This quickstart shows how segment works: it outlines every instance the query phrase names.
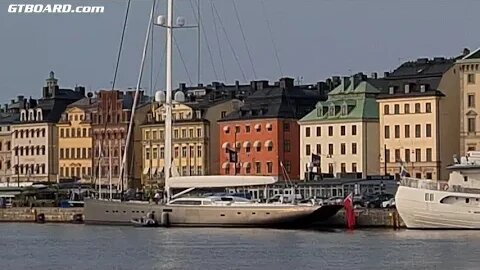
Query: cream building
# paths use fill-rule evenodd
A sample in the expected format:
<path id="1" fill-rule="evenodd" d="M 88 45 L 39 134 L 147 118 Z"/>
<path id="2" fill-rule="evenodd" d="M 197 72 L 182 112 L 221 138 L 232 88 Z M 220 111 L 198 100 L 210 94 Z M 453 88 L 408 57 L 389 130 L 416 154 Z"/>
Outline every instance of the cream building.
<path id="1" fill-rule="evenodd" d="M 2 108 L 2 114 L 0 117 L 0 183 L 5 183 L 9 186 L 13 185 L 17 181 L 13 174 L 11 156 L 11 125 L 14 120 L 14 115 L 6 113 L 4 114 L 5 108 Z"/>
<path id="2" fill-rule="evenodd" d="M 173 135 L 172 139 L 173 145 L 172 151 L 173 163 L 180 175 L 201 175 L 218 174 L 219 166 L 219 131 L 217 121 L 239 107 L 240 101 L 226 96 L 221 96 L 213 100 L 206 98 L 199 101 L 175 102 L 172 111 L 173 129 Z M 162 181 L 164 176 L 164 119 L 165 111 L 164 107 L 155 102 L 152 106 L 151 113 L 147 114 L 147 122 L 141 127 L 143 139 L 142 155 L 143 165 L 142 183 L 145 185 L 162 185 Z"/>
<path id="3" fill-rule="evenodd" d="M 59 136 L 58 140 L 59 158 L 59 168 L 60 178 L 66 178 L 70 179 L 75 178 L 79 179 L 85 182 L 93 182 L 92 149 L 93 142 L 92 133 L 92 111 L 96 106 L 96 100 L 88 97 L 68 105 L 57 126 Z"/>
<path id="4" fill-rule="evenodd" d="M 363 177 L 370 175 L 375 175 L 379 174 L 378 158 L 379 152 L 378 141 L 379 137 L 378 108 L 375 98 L 380 92 L 377 88 L 367 81 L 364 75 L 342 78 L 340 85 L 330 92 L 327 101 L 317 103 L 316 108 L 300 120 L 300 166 L 302 179 L 306 179 L 306 172 L 321 173 L 328 173 L 337 176 L 348 173 L 361 173 Z M 312 166 L 312 154 L 319 155 L 321 160 L 319 168 Z"/>
<path id="5" fill-rule="evenodd" d="M 461 123 L 460 136 L 461 140 L 460 147 L 460 154 L 464 155 L 468 151 L 480 151 L 480 119 L 478 106 L 480 106 L 480 48 L 471 53 L 470 54 L 467 50 L 464 57 L 456 62 L 456 68 L 460 75 L 460 93 L 462 98 L 460 99 L 461 105 Z"/>
<path id="6" fill-rule="evenodd" d="M 407 62 L 408 67 L 401 66 L 395 71 L 403 76 L 398 80 L 395 72 L 390 76 L 389 93 L 378 96 L 380 111 L 380 165 L 382 173 L 387 173 L 393 175 L 400 172 L 400 162 L 403 162 L 412 177 L 440 180 L 445 180 L 449 177 L 446 167 L 453 162 L 453 156 L 459 152 L 459 105 L 458 74 L 453 67 L 453 59 L 434 58 L 434 60 L 420 59 L 415 62 Z M 406 68 L 413 71 L 412 75 L 405 75 Z"/>

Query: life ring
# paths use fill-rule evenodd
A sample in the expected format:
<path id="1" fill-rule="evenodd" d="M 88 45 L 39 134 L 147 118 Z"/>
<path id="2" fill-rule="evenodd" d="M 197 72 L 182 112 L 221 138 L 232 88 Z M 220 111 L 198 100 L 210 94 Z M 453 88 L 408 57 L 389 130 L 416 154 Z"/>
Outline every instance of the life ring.
<path id="1" fill-rule="evenodd" d="M 445 190 L 443 191 L 447 191 L 449 188 L 448 184 L 445 184 L 443 189 Z"/>

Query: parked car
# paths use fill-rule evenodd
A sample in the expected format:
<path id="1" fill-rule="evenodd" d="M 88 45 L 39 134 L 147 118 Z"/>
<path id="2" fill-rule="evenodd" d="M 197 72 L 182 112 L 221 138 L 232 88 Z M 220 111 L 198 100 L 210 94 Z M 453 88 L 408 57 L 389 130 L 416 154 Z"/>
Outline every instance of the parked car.
<path id="1" fill-rule="evenodd" d="M 382 208 L 394 208 L 396 206 L 395 202 L 395 198 L 392 198 L 386 201 L 382 202 Z"/>
<path id="2" fill-rule="evenodd" d="M 323 203 L 329 205 L 343 205 L 344 198 L 340 196 L 333 196 L 335 197 L 331 197 L 324 201 Z"/>
<path id="3" fill-rule="evenodd" d="M 379 194 L 372 199 L 367 201 L 366 203 L 366 207 L 371 208 L 379 208 L 381 207 L 383 202 L 391 199 L 394 198 L 394 195 L 390 194 Z"/>

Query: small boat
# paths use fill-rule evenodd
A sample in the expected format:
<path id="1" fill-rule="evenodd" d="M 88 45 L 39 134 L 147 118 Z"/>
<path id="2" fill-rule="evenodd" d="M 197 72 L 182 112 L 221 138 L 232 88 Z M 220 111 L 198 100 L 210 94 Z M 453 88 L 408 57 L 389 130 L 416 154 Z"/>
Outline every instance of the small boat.
<path id="1" fill-rule="evenodd" d="M 131 223 L 136 227 L 157 227 L 159 226 L 158 222 L 153 219 L 149 218 L 133 218 L 135 219 L 131 219 Z"/>

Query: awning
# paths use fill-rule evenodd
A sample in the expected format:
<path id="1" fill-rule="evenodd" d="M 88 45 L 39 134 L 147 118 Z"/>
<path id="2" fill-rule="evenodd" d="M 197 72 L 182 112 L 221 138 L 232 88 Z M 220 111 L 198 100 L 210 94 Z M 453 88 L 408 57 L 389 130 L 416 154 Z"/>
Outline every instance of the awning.
<path id="1" fill-rule="evenodd" d="M 273 144 L 271 140 L 267 140 L 265 143 L 265 147 L 273 147 Z"/>
<path id="2" fill-rule="evenodd" d="M 272 128 L 272 124 L 271 123 L 267 123 L 266 126 L 267 130 L 268 129 Z"/>
<path id="3" fill-rule="evenodd" d="M 260 124 L 257 124 L 254 126 L 256 130 L 259 130 L 261 126 Z"/>
<path id="4" fill-rule="evenodd" d="M 229 167 L 229 162 L 224 162 L 222 165 L 222 169 L 225 169 Z"/>
<path id="5" fill-rule="evenodd" d="M 143 174 L 146 175 L 149 173 L 150 168 L 144 168 Z"/>
<path id="6" fill-rule="evenodd" d="M 155 175 L 156 174 L 158 169 L 156 168 L 152 168 L 152 170 L 151 175 Z"/>
<path id="7" fill-rule="evenodd" d="M 251 145 L 249 141 L 245 141 L 243 144 L 243 147 L 247 148 L 245 147 L 250 147 Z"/>
<path id="8" fill-rule="evenodd" d="M 224 126 L 223 129 L 225 132 L 229 131 L 229 126 Z"/>
<path id="9" fill-rule="evenodd" d="M 261 146 L 261 142 L 259 141 L 255 141 L 253 145 L 255 146 L 253 147 L 260 147 Z"/>
<path id="10" fill-rule="evenodd" d="M 252 166 L 251 165 L 250 162 L 244 162 L 243 165 L 244 168 L 248 168 Z"/>
<path id="11" fill-rule="evenodd" d="M 226 143 L 223 143 L 222 148 L 225 149 L 230 148 L 230 144 L 228 142 L 224 142 Z"/>

